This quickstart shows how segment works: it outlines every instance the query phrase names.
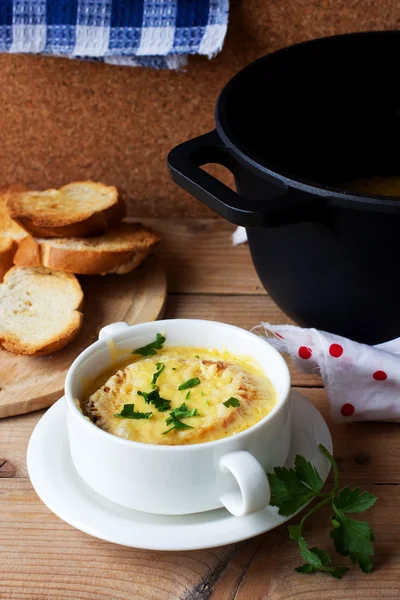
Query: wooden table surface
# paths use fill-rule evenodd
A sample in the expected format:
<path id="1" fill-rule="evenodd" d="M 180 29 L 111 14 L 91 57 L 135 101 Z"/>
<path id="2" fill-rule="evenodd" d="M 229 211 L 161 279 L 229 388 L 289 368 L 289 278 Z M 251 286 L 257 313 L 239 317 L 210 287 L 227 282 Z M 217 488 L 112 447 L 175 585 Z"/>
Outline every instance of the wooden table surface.
<path id="1" fill-rule="evenodd" d="M 291 368 L 293 386 L 313 402 L 328 422 L 333 438 L 335 456 L 339 464 L 342 484 L 357 485 L 378 495 L 376 506 L 369 511 L 369 519 L 375 531 L 376 568 L 371 575 L 365 575 L 355 568 L 340 582 L 323 575 L 303 576 L 292 570 L 301 562 L 296 545 L 289 541 L 286 525 L 245 542 L 216 549 L 188 552 L 156 552 L 136 550 L 100 541 L 72 528 L 50 512 L 37 497 L 29 481 L 26 466 L 26 449 L 31 432 L 44 412 L 0 420 L 0 598 L 6 600 L 227 600 L 296 599 L 313 600 L 338 599 L 342 600 L 400 598 L 400 520 L 398 513 L 400 494 L 400 449 L 398 424 L 334 424 L 330 419 L 326 396 L 317 377 L 303 374 Z M 185 317 L 218 320 L 249 328 L 263 320 L 280 324 L 288 321 L 262 288 L 252 265 L 247 245 L 232 248 L 230 236 L 234 228 L 224 221 L 208 219 L 151 221 L 164 235 L 160 250 L 165 260 L 170 291 L 166 313 L 167 318 Z M 311 544 L 329 549 L 328 526 L 329 509 L 308 524 L 306 535 Z"/>

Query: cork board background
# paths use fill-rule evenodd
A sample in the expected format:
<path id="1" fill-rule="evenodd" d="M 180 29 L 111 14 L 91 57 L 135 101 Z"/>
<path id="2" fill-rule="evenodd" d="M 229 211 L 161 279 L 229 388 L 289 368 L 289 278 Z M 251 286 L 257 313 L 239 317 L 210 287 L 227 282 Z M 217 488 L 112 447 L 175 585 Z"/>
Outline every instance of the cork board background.
<path id="1" fill-rule="evenodd" d="M 221 89 L 234 73 L 251 61 L 278 48 L 308 39 L 345 32 L 399 28 L 400 16 L 398 0 L 244 0 L 231 0 L 230 22 L 224 50 L 216 59 L 196 58 L 191 60 L 186 72 L 172 72 L 113 66 L 54 58 L 16 55 L 0 55 L 0 185 L 19 181 L 38 189 L 58 186 L 74 180 L 91 178 L 116 185 L 128 202 L 130 215 L 142 216 L 209 216 L 215 214 L 170 182 L 166 166 L 166 155 L 175 144 L 212 129 L 214 104 Z"/>

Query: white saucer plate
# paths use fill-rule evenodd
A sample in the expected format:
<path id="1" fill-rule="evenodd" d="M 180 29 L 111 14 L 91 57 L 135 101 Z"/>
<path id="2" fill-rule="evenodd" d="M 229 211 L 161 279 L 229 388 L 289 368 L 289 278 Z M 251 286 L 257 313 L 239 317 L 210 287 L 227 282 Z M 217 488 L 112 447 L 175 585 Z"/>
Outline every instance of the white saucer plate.
<path id="1" fill-rule="evenodd" d="M 257 513 L 237 518 L 224 509 L 182 516 L 166 516 L 140 512 L 120 506 L 107 500 L 92 490 L 80 477 L 73 466 L 70 455 L 63 397 L 47 411 L 34 429 L 29 443 L 27 455 L 28 471 L 33 487 L 46 506 L 65 522 L 90 535 L 114 543 L 137 548 L 166 551 L 178 551 L 211 548 L 241 541 L 273 529 L 290 519 L 278 514 L 277 508 L 269 507 Z M 322 442 L 332 453 L 332 441 L 327 425 L 317 409 L 306 399 L 296 392 L 292 392 L 292 434 L 291 447 L 286 466 L 292 466 L 296 454 L 301 454 L 316 466 L 324 482 L 329 472 L 330 465 L 317 446 Z"/>

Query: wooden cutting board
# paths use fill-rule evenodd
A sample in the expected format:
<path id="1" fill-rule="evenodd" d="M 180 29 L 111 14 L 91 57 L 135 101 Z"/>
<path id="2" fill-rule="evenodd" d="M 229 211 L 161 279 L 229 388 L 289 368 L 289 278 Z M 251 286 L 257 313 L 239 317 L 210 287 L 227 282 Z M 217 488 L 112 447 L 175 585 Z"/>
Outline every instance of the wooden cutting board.
<path id="1" fill-rule="evenodd" d="M 82 329 L 77 339 L 64 349 L 52 355 L 41 357 L 32 357 L 16 356 L 0 348 L 0 418 L 26 413 L 48 407 L 63 395 L 64 380 L 68 369 L 76 356 L 97 339 L 99 330 L 106 325 L 118 321 L 123 321 L 134 324 L 155 320 L 161 316 L 165 307 L 167 290 L 165 271 L 156 254 L 147 259 L 138 269 L 127 275 L 85 276 L 79 277 L 84 293 L 84 320 Z"/>

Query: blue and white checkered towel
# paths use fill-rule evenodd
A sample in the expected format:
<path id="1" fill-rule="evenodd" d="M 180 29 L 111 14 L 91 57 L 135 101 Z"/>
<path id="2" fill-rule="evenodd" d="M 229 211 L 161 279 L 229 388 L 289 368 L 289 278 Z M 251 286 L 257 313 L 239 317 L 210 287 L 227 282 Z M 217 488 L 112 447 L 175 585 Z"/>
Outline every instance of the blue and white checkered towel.
<path id="1" fill-rule="evenodd" d="M 229 0 L 0 0 L 0 52 L 43 54 L 105 61 L 112 64 L 176 69 L 186 64 L 187 56 L 195 54 L 205 55 L 210 58 L 221 50 L 226 32 L 228 20 Z"/>

